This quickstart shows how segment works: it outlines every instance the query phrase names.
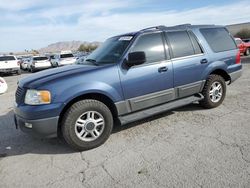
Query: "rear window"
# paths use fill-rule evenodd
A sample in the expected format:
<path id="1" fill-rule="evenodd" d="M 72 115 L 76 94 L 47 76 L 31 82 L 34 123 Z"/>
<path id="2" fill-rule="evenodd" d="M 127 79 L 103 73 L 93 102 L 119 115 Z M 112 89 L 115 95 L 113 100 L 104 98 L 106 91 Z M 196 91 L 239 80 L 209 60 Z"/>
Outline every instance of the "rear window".
<path id="1" fill-rule="evenodd" d="M 61 53 L 60 58 L 70 58 L 74 57 L 73 54 L 62 54 Z"/>
<path id="2" fill-rule="evenodd" d="M 37 61 L 48 60 L 48 58 L 46 57 L 34 57 L 33 60 Z"/>
<path id="3" fill-rule="evenodd" d="M 200 29 L 200 30 L 202 34 L 205 38 L 211 48 L 214 52 L 220 52 L 232 50 L 237 48 L 235 43 L 233 39 L 230 35 L 228 31 L 224 28 L 207 28 L 205 29 Z"/>
<path id="4" fill-rule="evenodd" d="M 7 61 L 16 60 L 14 56 L 0 56 L 0 61 Z"/>

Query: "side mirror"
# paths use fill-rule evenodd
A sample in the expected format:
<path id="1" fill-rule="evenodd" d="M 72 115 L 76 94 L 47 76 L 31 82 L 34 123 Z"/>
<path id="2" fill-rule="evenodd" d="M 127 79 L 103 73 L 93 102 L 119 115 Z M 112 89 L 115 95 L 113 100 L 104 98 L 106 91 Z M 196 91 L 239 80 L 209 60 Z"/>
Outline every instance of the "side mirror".
<path id="1" fill-rule="evenodd" d="M 128 54 L 128 58 L 127 65 L 130 66 L 144 64 L 142 63 L 146 62 L 146 57 L 145 52 L 141 51 L 136 51 L 138 52 L 132 52 Z"/>

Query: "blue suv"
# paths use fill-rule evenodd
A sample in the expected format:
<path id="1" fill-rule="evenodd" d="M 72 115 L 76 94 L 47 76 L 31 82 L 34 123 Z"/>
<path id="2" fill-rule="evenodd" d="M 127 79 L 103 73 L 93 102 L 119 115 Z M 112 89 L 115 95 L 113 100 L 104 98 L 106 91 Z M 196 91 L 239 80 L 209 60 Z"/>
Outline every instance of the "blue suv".
<path id="1" fill-rule="evenodd" d="M 39 72 L 20 80 L 16 91 L 15 116 L 15 125 L 25 132 L 44 137 L 54 137 L 61 134 L 70 146 L 78 150 L 87 150 L 98 146 L 104 143 L 111 133 L 115 121 L 123 125 L 134 121 L 195 102 L 199 102 L 204 108 L 213 108 L 219 106 L 224 100 L 226 93 L 226 85 L 231 83 L 241 76 L 242 72 L 240 53 L 233 38 L 225 27 L 212 25 L 191 25 L 187 24 L 171 27 L 159 26 L 117 36 L 108 39 L 97 49 L 92 53 L 80 64 L 67 66 L 55 69 Z"/>

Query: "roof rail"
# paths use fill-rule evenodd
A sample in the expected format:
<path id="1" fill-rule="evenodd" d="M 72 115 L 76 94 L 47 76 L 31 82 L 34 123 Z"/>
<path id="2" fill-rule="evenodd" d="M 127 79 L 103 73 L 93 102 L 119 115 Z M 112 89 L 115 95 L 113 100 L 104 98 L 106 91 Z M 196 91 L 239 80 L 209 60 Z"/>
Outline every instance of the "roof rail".
<path id="1" fill-rule="evenodd" d="M 147 28 L 140 30 L 141 31 L 154 30 L 162 30 L 166 28 L 167 28 L 167 27 L 163 25 L 158 25 L 160 26 L 156 26 Z"/>
<path id="2" fill-rule="evenodd" d="M 185 24 L 182 24 L 173 26 L 173 27 L 186 26 L 191 26 L 191 24 L 189 23 Z"/>

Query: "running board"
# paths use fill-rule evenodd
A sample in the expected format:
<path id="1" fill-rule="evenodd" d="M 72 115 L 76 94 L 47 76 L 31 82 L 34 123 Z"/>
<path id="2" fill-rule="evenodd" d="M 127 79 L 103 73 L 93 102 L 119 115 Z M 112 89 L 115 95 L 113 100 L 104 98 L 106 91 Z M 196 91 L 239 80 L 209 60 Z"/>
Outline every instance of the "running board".
<path id="1" fill-rule="evenodd" d="M 152 116 L 158 114 L 174 109 L 180 107 L 196 102 L 202 100 L 204 97 L 200 94 L 196 96 L 192 96 L 180 99 L 166 103 L 162 105 L 157 106 L 144 110 L 132 113 L 127 115 L 121 116 L 119 118 L 121 125 L 123 125 L 139 120 Z"/>

